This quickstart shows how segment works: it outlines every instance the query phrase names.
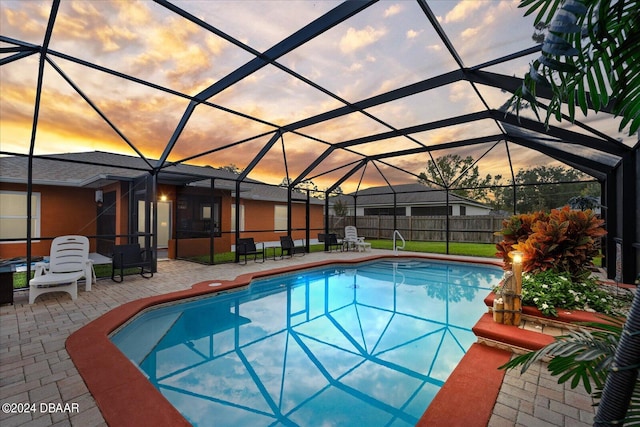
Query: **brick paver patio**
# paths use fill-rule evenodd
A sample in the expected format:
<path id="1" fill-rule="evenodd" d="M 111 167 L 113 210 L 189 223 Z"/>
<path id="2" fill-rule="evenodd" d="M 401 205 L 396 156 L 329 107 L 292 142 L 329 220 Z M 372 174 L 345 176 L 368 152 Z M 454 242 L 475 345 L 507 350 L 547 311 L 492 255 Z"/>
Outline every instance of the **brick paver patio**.
<path id="1" fill-rule="evenodd" d="M 0 415 L 0 423 L 3 427 L 20 426 L 102 426 L 106 424 L 90 393 L 65 350 L 65 340 L 70 334 L 113 308 L 132 300 L 188 288 L 199 281 L 232 279 L 240 274 L 327 259 L 350 259 L 370 255 L 366 253 L 349 252 L 345 253 L 316 253 L 279 261 L 268 261 L 263 264 L 249 262 L 246 266 L 231 264 L 208 266 L 173 260 L 159 262 L 158 273 L 150 280 L 128 275 L 123 283 L 115 283 L 108 279 L 99 280 L 90 292 L 84 292 L 84 286 L 80 285 L 77 301 L 72 301 L 68 294 L 57 293 L 40 296 L 34 305 L 28 305 L 28 291 L 16 292 L 14 305 L 0 305 L 0 404 L 26 404 L 21 413 L 6 413 L 6 405 Z M 509 372 L 505 378 L 489 426 L 592 426 L 594 410 L 591 406 L 591 399 L 583 389 L 574 390 L 560 384 L 539 366 L 535 366 L 522 376 L 517 372 Z M 375 250 L 376 255 L 392 252 Z"/>

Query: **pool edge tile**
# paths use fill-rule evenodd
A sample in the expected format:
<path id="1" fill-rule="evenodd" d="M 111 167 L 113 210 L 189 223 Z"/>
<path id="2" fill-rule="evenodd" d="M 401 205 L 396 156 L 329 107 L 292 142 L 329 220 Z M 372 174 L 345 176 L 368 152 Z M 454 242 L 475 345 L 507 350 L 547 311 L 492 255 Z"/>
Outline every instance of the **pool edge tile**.
<path id="1" fill-rule="evenodd" d="M 506 372 L 497 368 L 509 361 L 511 356 L 509 352 L 477 343 L 474 343 L 446 381 L 418 422 L 417 427 L 440 426 L 458 426 L 462 427 L 487 426 Z"/>

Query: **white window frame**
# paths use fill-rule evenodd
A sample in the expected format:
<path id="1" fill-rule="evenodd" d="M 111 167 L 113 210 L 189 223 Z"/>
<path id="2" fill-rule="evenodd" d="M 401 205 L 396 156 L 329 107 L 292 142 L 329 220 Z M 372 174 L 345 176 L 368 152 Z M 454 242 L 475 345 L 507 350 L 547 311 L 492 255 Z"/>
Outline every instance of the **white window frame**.
<path id="1" fill-rule="evenodd" d="M 32 219 L 35 223 L 35 228 L 33 231 L 32 239 L 37 239 L 34 241 L 39 241 L 41 230 L 41 192 L 32 192 L 32 197 L 34 198 L 35 206 L 34 212 Z M 23 196 L 25 204 L 26 204 L 28 193 L 23 191 L 14 191 L 0 190 L 0 204 L 7 203 L 6 201 L 2 202 L 2 195 L 16 195 Z M 26 231 L 26 221 L 28 220 L 28 216 L 25 210 L 25 215 L 11 215 L 3 216 L 0 212 L 0 221 L 8 219 L 14 219 L 23 220 L 24 224 L 22 224 L 24 230 Z M 17 241 L 4 242 L 0 242 L 0 244 L 8 244 L 23 243 L 27 240 L 15 240 Z"/>
<path id="2" fill-rule="evenodd" d="M 288 210 L 287 205 L 280 205 L 274 204 L 274 232 L 286 233 L 288 228 L 288 224 L 287 220 L 288 214 Z"/>
<path id="3" fill-rule="evenodd" d="M 236 204 L 232 202 L 231 207 L 231 232 L 235 232 L 236 230 L 236 223 L 235 225 L 236 217 L 235 213 L 236 211 Z M 245 229 L 245 209 L 244 205 L 240 204 L 240 230 L 238 231 L 243 232 Z"/>

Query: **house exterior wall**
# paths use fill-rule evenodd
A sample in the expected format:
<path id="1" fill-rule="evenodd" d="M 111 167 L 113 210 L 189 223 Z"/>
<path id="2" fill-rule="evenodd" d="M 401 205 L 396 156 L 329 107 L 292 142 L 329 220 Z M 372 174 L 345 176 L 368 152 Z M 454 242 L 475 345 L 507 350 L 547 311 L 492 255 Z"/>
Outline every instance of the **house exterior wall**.
<path id="1" fill-rule="evenodd" d="M 469 216 L 487 215 L 491 213 L 491 209 L 487 207 L 481 207 L 470 205 L 466 205 L 466 215 Z M 458 216 L 459 214 L 459 209 L 461 205 L 459 206 L 458 207 Z M 455 213 L 455 207 L 454 209 L 454 215 Z"/>
<path id="2" fill-rule="evenodd" d="M 33 193 L 40 193 L 40 236 L 42 240 L 33 239 L 31 247 L 31 256 L 48 256 L 50 252 L 51 239 L 61 235 L 80 235 L 91 236 L 96 234 L 96 213 L 95 190 L 83 188 L 33 185 Z M 10 243 L 0 243 L 0 258 L 9 258 L 26 256 L 26 246 L 25 242 Z M 0 183 L 0 191 L 10 191 L 27 192 L 27 186 L 23 184 Z M 95 239 L 90 239 L 91 251 L 95 250 Z"/>
<path id="3" fill-rule="evenodd" d="M 128 195 L 129 191 L 129 184 L 125 182 L 121 182 L 106 187 L 102 190 L 105 192 L 114 191 L 116 192 L 116 233 L 120 235 L 124 235 L 128 234 L 129 226 L 129 199 Z M 116 237 L 116 244 L 122 244 L 127 243 L 127 237 Z"/>
<path id="4" fill-rule="evenodd" d="M 244 207 L 245 216 L 244 231 L 240 233 L 241 237 L 253 237 L 256 242 L 266 242 L 279 244 L 280 237 L 287 235 L 286 230 L 280 231 L 274 231 L 275 225 L 275 206 L 281 206 L 286 209 L 287 204 L 284 202 L 278 202 L 258 200 L 241 199 L 241 203 Z M 292 231 L 291 235 L 294 240 L 304 239 L 306 235 L 306 207 L 304 203 L 292 203 L 292 222 L 291 227 Z M 320 205 L 311 204 L 309 208 L 309 221 L 311 230 L 322 230 L 324 223 L 324 207 Z M 310 234 L 311 238 L 316 238 L 318 234 L 311 231 Z M 231 241 L 235 241 L 234 235 Z M 235 204 L 235 199 L 231 202 Z"/>
<path id="5" fill-rule="evenodd" d="M 98 210 L 95 198 L 95 189 L 71 187 L 33 185 L 33 193 L 40 193 L 40 237 L 49 239 L 43 240 L 32 240 L 31 256 L 49 256 L 51 239 L 57 236 L 75 234 L 90 236 L 97 235 L 97 216 Z M 240 237 L 252 237 L 258 242 L 268 242 L 274 245 L 279 245 L 279 237 L 287 234 L 287 231 L 274 231 L 275 221 L 275 205 L 282 206 L 286 209 L 286 203 L 260 200 L 248 200 L 242 199 L 240 204 L 244 205 L 245 219 L 244 230 Z M 115 222 L 116 244 L 126 243 L 128 234 L 136 230 L 129 230 L 129 200 L 130 186 L 128 182 L 119 182 L 101 188 L 104 194 L 115 192 L 116 206 Z M 235 201 L 230 192 L 217 190 L 215 194 L 221 198 L 221 208 L 222 214 L 220 220 L 221 235 L 214 239 L 214 253 L 229 252 L 235 243 L 235 232 L 231 231 L 231 219 L 232 205 Z M 171 221 L 171 237 L 169 243 L 169 258 L 176 257 L 176 233 L 177 213 L 176 206 L 177 194 L 176 187 L 167 185 L 158 185 L 158 197 L 164 196 L 172 202 Z M 178 250 L 179 256 L 191 256 L 209 252 L 210 238 L 180 239 Z M 292 208 L 292 236 L 295 240 L 306 238 L 306 207 L 304 203 L 293 203 Z M 324 206 L 311 204 L 310 209 L 310 218 L 311 238 L 317 237 L 315 230 L 322 230 L 324 223 Z M 0 258 L 11 258 L 26 255 L 26 244 L 22 242 L 0 244 Z M 0 183 L 0 190 L 26 192 L 27 186 L 23 184 Z M 97 243 L 95 238 L 90 238 L 92 252 L 97 252 Z"/>

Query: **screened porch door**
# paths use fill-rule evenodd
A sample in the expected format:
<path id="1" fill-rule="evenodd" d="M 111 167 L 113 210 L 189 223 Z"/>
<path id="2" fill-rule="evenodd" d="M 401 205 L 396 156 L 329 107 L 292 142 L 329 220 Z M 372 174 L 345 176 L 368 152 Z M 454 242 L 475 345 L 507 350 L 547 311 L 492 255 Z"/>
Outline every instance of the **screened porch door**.
<path id="1" fill-rule="evenodd" d="M 171 233 L 171 217 L 172 201 L 157 201 L 158 211 L 158 218 L 157 249 L 164 249 L 168 248 L 168 244 Z M 138 218 L 137 225 L 139 233 L 145 233 L 145 200 L 138 200 Z M 144 247 L 144 238 L 142 235 L 139 239 L 140 246 Z M 151 206 L 151 223 L 153 223 L 153 206 Z"/>

